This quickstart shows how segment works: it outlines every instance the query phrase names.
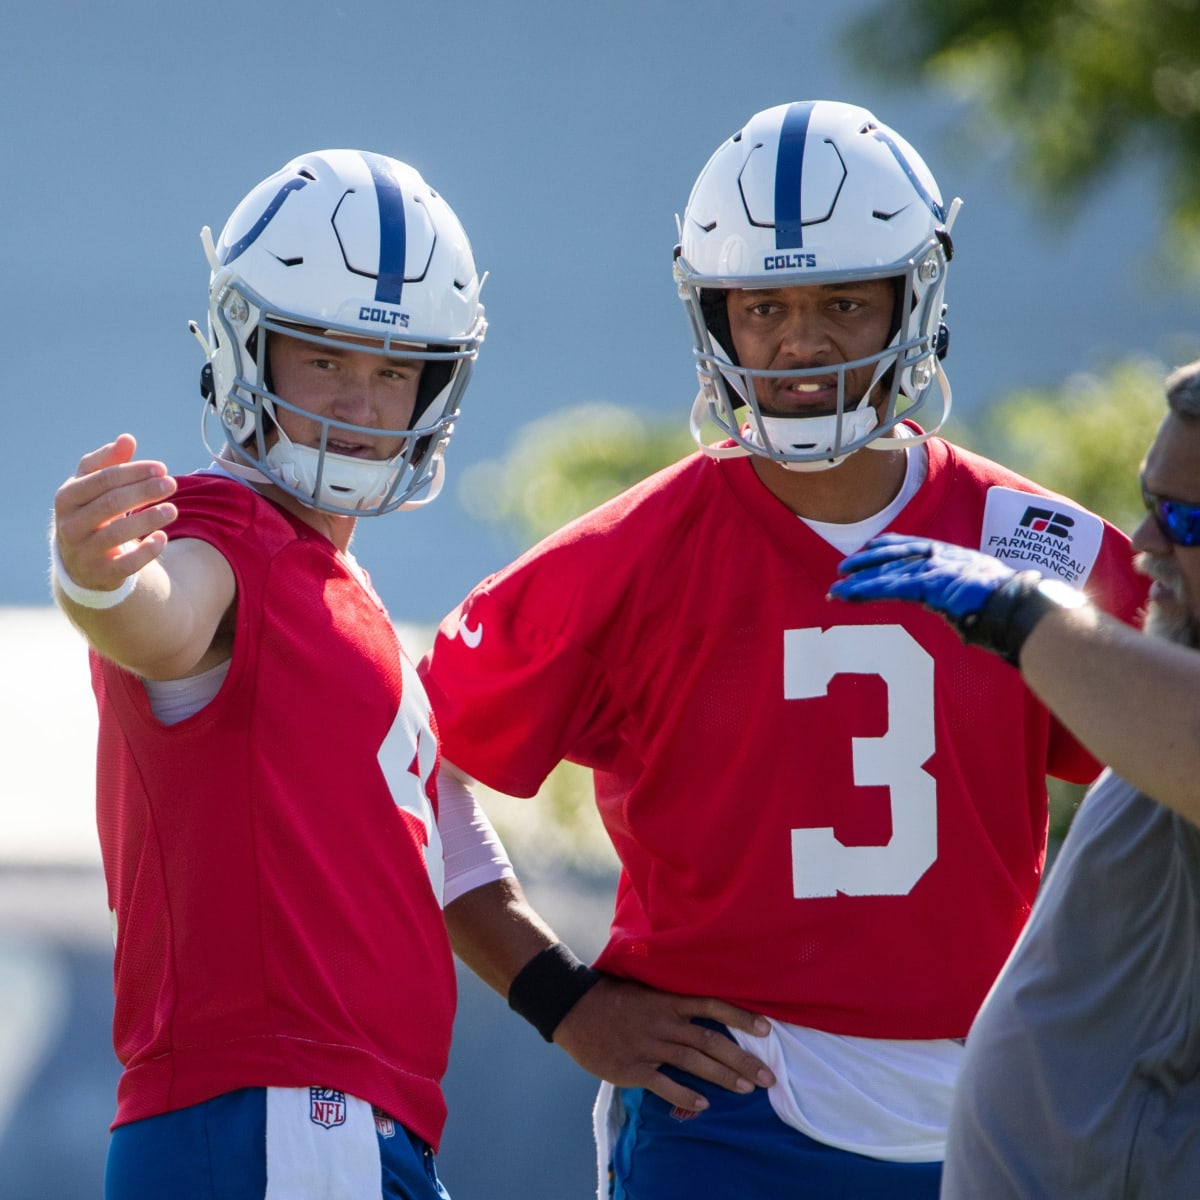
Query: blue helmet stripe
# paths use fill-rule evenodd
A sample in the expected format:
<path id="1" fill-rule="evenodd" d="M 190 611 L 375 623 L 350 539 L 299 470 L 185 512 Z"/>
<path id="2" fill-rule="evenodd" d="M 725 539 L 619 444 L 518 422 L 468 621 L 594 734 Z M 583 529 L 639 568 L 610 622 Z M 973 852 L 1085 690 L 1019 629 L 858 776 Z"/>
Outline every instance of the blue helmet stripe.
<path id="1" fill-rule="evenodd" d="M 373 176 L 379 212 L 380 243 L 378 272 L 375 300 L 396 304 L 400 303 L 405 277 L 406 239 L 406 224 L 403 189 L 390 171 L 388 160 L 377 154 L 364 152 L 362 156 Z"/>
<path id="2" fill-rule="evenodd" d="M 790 104 L 781 126 L 775 173 L 775 224 L 777 249 L 803 247 L 803 240 L 801 201 L 801 183 L 806 139 L 814 102 L 798 102 Z"/>
<path id="3" fill-rule="evenodd" d="M 222 259 L 222 265 L 227 265 L 236 259 L 255 242 L 276 214 L 290 193 L 304 187 L 309 180 L 297 175 L 281 187 L 263 213 L 245 235 L 226 250 Z"/>
<path id="4" fill-rule="evenodd" d="M 888 133 L 881 129 L 877 128 L 872 131 L 873 135 L 885 144 L 901 166 L 918 195 L 930 209 L 936 219 L 940 222 L 945 222 L 946 212 L 942 205 L 938 203 L 921 182 L 908 159 L 899 146 Z"/>

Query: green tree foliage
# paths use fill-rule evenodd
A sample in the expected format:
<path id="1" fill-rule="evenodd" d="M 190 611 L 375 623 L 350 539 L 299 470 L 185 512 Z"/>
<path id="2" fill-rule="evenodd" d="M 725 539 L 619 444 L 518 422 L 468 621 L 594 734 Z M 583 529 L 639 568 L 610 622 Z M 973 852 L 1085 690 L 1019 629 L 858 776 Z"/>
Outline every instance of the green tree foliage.
<path id="1" fill-rule="evenodd" d="M 508 526 L 526 546 L 695 449 L 683 419 L 645 419 L 632 409 L 608 403 L 592 403 L 564 409 L 523 426 L 504 458 L 475 465 L 463 476 L 462 501 L 473 516 Z"/>
<path id="2" fill-rule="evenodd" d="M 1060 207 L 1074 202 L 1132 160 L 1153 161 L 1161 168 L 1158 181 L 1147 177 L 1146 188 L 1165 187 L 1173 264 L 1191 274 L 1200 274 L 1200 0 L 944 0 L 888 0 L 851 27 L 848 38 L 852 55 L 873 73 L 886 72 L 907 84 L 935 81 L 948 84 L 986 116 L 992 138 L 1010 139 L 1031 192 Z"/>
<path id="3" fill-rule="evenodd" d="M 1151 441 L 1165 411 L 1162 385 L 1166 372 L 1164 365 L 1151 359 L 1126 358 L 1100 372 L 1076 374 L 1059 387 L 1015 392 L 994 403 L 981 419 L 960 432 L 959 440 L 1101 515 L 1129 533 L 1143 514 L 1136 472 L 1142 454 Z"/>
<path id="4" fill-rule="evenodd" d="M 560 762 L 550 773 L 533 799 L 515 798 L 477 787 L 484 808 L 522 874 L 553 872 L 562 868 L 593 875 L 612 874 L 618 867 L 617 859 L 595 806 L 591 772 L 574 763 Z"/>

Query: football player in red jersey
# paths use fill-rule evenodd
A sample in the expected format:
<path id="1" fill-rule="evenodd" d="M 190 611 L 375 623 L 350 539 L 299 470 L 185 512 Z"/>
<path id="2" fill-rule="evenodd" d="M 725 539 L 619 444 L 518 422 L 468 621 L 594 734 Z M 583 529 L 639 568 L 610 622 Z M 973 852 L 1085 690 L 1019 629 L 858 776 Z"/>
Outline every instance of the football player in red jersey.
<path id="1" fill-rule="evenodd" d="M 754 1195 L 936 1197 L 951 1095 L 971 1020 L 1028 916 L 1043 868 L 1047 823 L 1045 774 L 1090 780 L 1098 765 L 1000 660 L 962 643 L 941 620 L 911 605 L 846 605 L 827 598 L 841 559 L 890 529 L 981 549 L 1061 579 L 1128 621 L 1145 598 L 1125 536 L 1079 506 L 935 435 L 950 405 L 944 296 L 958 202 L 946 205 L 925 162 L 898 133 L 855 105 L 818 100 L 766 109 L 719 147 L 696 181 L 682 219 L 674 275 L 692 327 L 700 387 L 691 420 L 699 451 L 569 525 L 478 586 L 444 622 L 421 672 L 438 719 L 445 759 L 464 774 L 511 795 L 531 795 L 562 758 L 593 768 L 597 804 L 622 866 L 610 936 L 593 969 L 679 994 L 717 997 L 771 1020 L 766 1035 L 728 1034 L 772 1067 L 775 1084 L 744 1092 L 723 1091 L 678 1074 L 709 1101 L 688 1115 L 643 1088 L 605 1089 L 597 1108 L 599 1135 L 610 1144 L 613 1196 L 665 1200 Z M 509 1001 L 570 1051 L 586 998 L 570 1008 L 577 965 L 544 951 L 516 973 Z M 708 445 L 706 420 L 724 437 Z"/>
<path id="2" fill-rule="evenodd" d="M 123 1067 L 106 1177 L 107 1200 L 263 1200 L 345 1195 L 429 1200 L 444 1195 L 433 1162 L 446 1114 L 442 1092 L 455 1000 L 447 924 L 464 947 L 516 938 L 521 961 L 555 943 L 525 903 L 501 848 L 465 789 L 436 785 L 439 745 L 427 698 L 381 601 L 349 549 L 355 522 L 431 501 L 441 486 L 444 455 L 486 324 L 470 245 L 452 210 L 409 165 L 373 153 L 335 149 L 300 156 L 250 191 L 215 242 L 202 231 L 211 269 L 204 377 L 206 429 L 216 422 L 222 437 L 211 468 L 175 479 L 162 463 L 139 459 L 127 433 L 86 456 L 56 494 L 53 545 L 55 598 L 88 639 L 99 714 L 98 823 L 116 945 L 114 1043 Z M 753 1018 L 715 1000 L 698 1005 L 626 983 L 602 988 L 580 1009 L 602 1041 L 589 1060 L 614 1079 L 653 1084 L 649 1067 L 629 1069 L 633 1025 L 663 1060 L 662 1013 L 685 1049 L 704 1040 L 688 1018 L 706 1013 L 749 1028 Z M 684 1060 L 718 1083 L 762 1065 L 727 1041 Z"/>

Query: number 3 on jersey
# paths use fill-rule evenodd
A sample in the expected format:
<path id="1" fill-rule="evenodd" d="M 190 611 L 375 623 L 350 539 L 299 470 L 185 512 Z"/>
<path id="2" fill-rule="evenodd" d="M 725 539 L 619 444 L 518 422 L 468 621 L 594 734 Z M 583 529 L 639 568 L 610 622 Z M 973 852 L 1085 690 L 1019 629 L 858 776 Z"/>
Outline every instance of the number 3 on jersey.
<path id="1" fill-rule="evenodd" d="M 866 625 L 784 631 L 784 699 L 807 700 L 825 696 L 830 682 L 839 674 L 878 675 L 887 687 L 888 730 L 881 738 L 852 737 L 853 780 L 857 786 L 887 786 L 890 796 L 893 836 L 883 846 L 848 846 L 838 840 L 832 827 L 792 829 L 791 836 L 793 891 L 797 899 L 834 896 L 907 895 L 937 858 L 936 780 L 921 766 L 934 753 L 934 665 L 931 656 L 899 625 Z"/>

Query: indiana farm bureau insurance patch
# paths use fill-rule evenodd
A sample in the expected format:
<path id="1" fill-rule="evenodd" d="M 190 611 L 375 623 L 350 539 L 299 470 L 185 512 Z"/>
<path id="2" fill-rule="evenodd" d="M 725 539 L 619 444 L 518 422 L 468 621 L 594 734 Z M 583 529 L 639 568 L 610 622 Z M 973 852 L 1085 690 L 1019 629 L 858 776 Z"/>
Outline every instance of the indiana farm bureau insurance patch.
<path id="1" fill-rule="evenodd" d="M 987 494 L 980 548 L 1016 570 L 1036 569 L 1048 577 L 1056 577 L 1079 589 L 1086 583 L 1101 547 L 1105 525 L 1099 517 L 1058 499 L 1049 499 L 1002 487 L 992 487 Z"/>

